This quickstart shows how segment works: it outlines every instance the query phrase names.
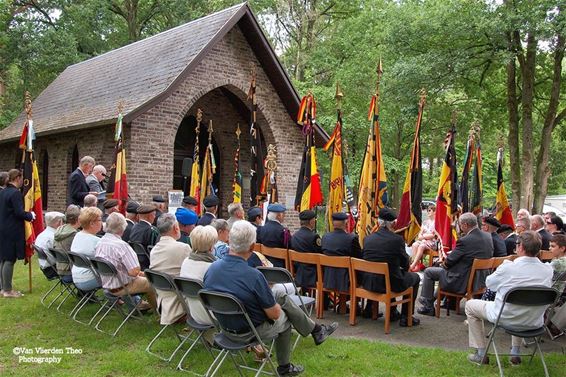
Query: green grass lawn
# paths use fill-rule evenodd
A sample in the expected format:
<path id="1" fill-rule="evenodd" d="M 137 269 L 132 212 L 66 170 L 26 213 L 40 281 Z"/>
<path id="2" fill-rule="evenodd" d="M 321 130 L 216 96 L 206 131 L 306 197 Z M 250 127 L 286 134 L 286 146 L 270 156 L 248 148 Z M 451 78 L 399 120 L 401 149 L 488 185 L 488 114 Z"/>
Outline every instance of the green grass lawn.
<path id="1" fill-rule="evenodd" d="M 146 346 L 160 328 L 154 316 L 146 316 L 147 323 L 134 321 L 126 325 L 114 339 L 91 328 L 74 322 L 66 315 L 44 307 L 39 302 L 41 296 L 51 285 L 43 277 L 34 259 L 34 292 L 20 299 L 0 299 L 0 376 L 103 376 L 107 377 L 124 376 L 179 376 L 192 374 L 176 371 L 175 367 L 181 355 L 177 356 L 171 364 L 163 362 L 145 352 Z M 453 352 L 440 349 L 393 345 L 385 343 L 350 339 L 331 339 L 319 347 L 315 346 L 311 338 L 303 339 L 293 356 L 293 361 L 304 365 L 306 369 L 304 375 L 315 376 L 498 376 L 494 358 L 491 365 L 480 367 L 467 363 L 465 352 Z M 14 347 L 23 347 L 33 349 L 37 347 L 64 349 L 68 347 L 82 350 L 80 354 L 54 355 L 63 358 L 59 364 L 42 364 L 20 363 L 18 357 L 13 354 Z M 506 363 L 505 376 L 543 376 L 542 366 L 538 358 L 528 365 L 512 368 Z M 546 358 L 552 376 L 566 376 L 566 356 L 558 354 L 548 354 Z M 27 286 L 27 267 L 18 261 L 14 280 L 15 288 L 25 291 Z M 189 361 L 196 371 L 202 372 L 211 360 L 206 352 L 196 352 Z M 218 376 L 235 376 L 239 375 L 227 361 Z M 167 339 L 159 345 L 160 350 L 176 346 L 172 332 Z M 114 314 L 106 325 L 117 324 L 118 316 Z M 66 305 L 66 313 L 72 305 Z"/>

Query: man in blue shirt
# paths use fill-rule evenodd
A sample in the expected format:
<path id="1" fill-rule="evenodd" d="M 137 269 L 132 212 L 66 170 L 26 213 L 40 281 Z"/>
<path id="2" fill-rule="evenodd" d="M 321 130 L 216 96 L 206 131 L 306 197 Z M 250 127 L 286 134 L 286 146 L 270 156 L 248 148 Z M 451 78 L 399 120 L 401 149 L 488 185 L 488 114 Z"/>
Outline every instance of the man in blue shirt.
<path id="1" fill-rule="evenodd" d="M 233 224 L 229 236 L 230 252 L 224 258 L 213 263 L 204 276 L 204 288 L 208 290 L 229 293 L 237 297 L 244 305 L 258 333 L 261 338 L 276 338 L 275 343 L 278 366 L 278 375 L 283 376 L 291 376 L 300 374 L 304 370 L 303 366 L 290 364 L 291 342 L 291 325 L 303 336 L 313 335 L 316 346 L 320 344 L 337 329 L 338 324 L 335 322 L 330 325 L 320 325 L 311 320 L 284 292 L 279 291 L 274 294 L 271 290 L 265 278 L 261 272 L 249 266 L 246 261 L 252 254 L 256 238 L 256 228 L 247 221 L 238 221 Z M 249 332 L 246 321 L 237 321 L 217 314 L 217 319 L 232 333 L 226 334 L 236 339 L 249 338 Z"/>

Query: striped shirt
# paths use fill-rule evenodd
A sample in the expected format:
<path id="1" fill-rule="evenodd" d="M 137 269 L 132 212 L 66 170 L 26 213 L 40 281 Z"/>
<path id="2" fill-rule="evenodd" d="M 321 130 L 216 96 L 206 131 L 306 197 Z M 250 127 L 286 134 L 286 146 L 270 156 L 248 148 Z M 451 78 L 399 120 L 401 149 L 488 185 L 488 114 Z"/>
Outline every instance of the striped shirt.
<path id="1" fill-rule="evenodd" d="M 134 278 L 128 275 L 128 271 L 140 267 L 140 266 L 137 256 L 131 247 L 119 237 L 113 234 L 106 233 L 100 240 L 95 249 L 95 256 L 104 259 L 114 266 L 118 273 L 118 278 L 114 277 L 101 276 L 102 284 L 103 288 L 108 289 L 114 289 L 119 288 L 131 282 Z"/>

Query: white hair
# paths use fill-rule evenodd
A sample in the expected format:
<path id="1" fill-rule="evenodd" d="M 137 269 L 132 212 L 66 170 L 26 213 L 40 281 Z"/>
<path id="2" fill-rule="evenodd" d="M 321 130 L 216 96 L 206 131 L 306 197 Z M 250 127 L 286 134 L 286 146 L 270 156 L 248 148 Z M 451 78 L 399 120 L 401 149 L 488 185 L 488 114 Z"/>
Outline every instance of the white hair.
<path id="1" fill-rule="evenodd" d="M 93 157 L 89 156 L 84 156 L 80 161 L 79 165 L 82 167 L 82 166 L 89 165 L 95 165 L 95 160 Z"/>
<path id="2" fill-rule="evenodd" d="M 278 213 L 274 212 L 268 212 L 267 215 L 267 219 L 271 221 L 276 221 L 277 219 L 277 217 Z"/>
<path id="3" fill-rule="evenodd" d="M 210 225 L 202 226 L 199 225 L 194 228 L 190 234 L 190 238 L 193 252 L 198 253 L 210 252 L 212 248 L 218 240 L 218 235 L 217 231 L 214 227 Z"/>
<path id="4" fill-rule="evenodd" d="M 232 203 L 228 205 L 228 213 L 230 217 L 234 217 L 238 211 L 242 211 L 243 213 L 243 207 L 241 203 Z"/>
<path id="5" fill-rule="evenodd" d="M 537 214 L 530 217 L 531 227 L 532 229 L 533 225 L 536 226 L 537 226 L 537 229 L 545 225 L 545 221 L 543 217 L 542 216 Z M 538 223 L 538 226 L 537 225 Z"/>
<path id="6" fill-rule="evenodd" d="M 232 226 L 229 235 L 229 245 L 231 251 L 238 254 L 242 254 L 250 251 L 250 247 L 256 242 L 256 228 L 250 223 L 244 220 L 240 220 L 235 222 Z"/>
<path id="7" fill-rule="evenodd" d="M 467 212 L 460 215 L 459 220 L 460 224 L 465 224 L 469 227 L 473 228 L 478 226 L 478 220 L 476 215 L 470 212 Z"/>
<path id="8" fill-rule="evenodd" d="M 216 219 L 212 221 L 210 225 L 214 227 L 217 232 L 223 231 L 224 230 L 228 230 L 230 229 L 229 224 L 226 220 L 222 219 Z"/>
<path id="9" fill-rule="evenodd" d="M 163 213 L 157 220 L 156 226 L 160 234 L 160 235 L 164 235 L 168 233 L 172 230 L 174 226 L 177 222 L 175 215 L 174 215 L 170 213 Z"/>
<path id="10" fill-rule="evenodd" d="M 95 165 L 93 169 L 93 173 L 98 172 L 103 173 L 101 174 L 106 174 L 106 168 L 102 165 Z"/>
<path id="11" fill-rule="evenodd" d="M 106 225 L 105 232 L 116 235 L 120 235 L 126 230 L 127 224 L 125 217 L 121 213 L 117 212 L 112 212 L 108 217 L 106 221 Z"/>
<path id="12" fill-rule="evenodd" d="M 63 220 L 65 216 L 63 213 L 55 211 L 50 211 L 52 212 L 47 212 L 45 215 L 45 221 L 47 225 L 48 226 L 53 228 L 57 227 L 58 223 Z"/>

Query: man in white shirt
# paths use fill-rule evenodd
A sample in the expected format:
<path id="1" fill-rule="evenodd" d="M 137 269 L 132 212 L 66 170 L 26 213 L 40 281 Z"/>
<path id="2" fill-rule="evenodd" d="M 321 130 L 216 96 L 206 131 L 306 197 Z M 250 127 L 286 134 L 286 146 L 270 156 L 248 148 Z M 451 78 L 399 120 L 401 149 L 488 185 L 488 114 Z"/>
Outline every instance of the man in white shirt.
<path id="1" fill-rule="evenodd" d="M 472 362 L 488 364 L 490 359 L 484 357 L 486 350 L 486 339 L 483 326 L 483 319 L 495 323 L 502 306 L 504 296 L 510 289 L 537 285 L 551 287 L 553 274 L 553 268 L 548 264 L 542 263 L 537 257 L 541 247 L 541 238 L 535 231 L 525 231 L 518 236 L 517 243 L 517 252 L 518 258 L 513 261 L 506 261 L 496 269 L 494 273 L 487 277 L 486 282 L 487 288 L 497 293 L 495 301 L 471 300 L 467 302 L 465 310 L 467 316 L 469 331 L 469 346 L 477 349 L 476 353 L 468 355 L 468 360 Z M 516 329 L 523 330 L 538 328 L 543 325 L 543 316 L 545 308 L 536 308 L 506 304 L 500 319 L 500 324 Z M 521 338 L 512 337 L 511 364 L 516 365 L 521 363 L 519 348 L 521 344 Z"/>
<path id="2" fill-rule="evenodd" d="M 48 258 L 47 263 L 43 260 L 39 260 L 40 269 L 44 269 L 51 266 L 55 266 L 56 261 L 49 251 L 49 249 L 53 248 L 53 244 L 55 232 L 58 227 L 62 225 L 65 215 L 62 213 L 53 211 L 45 213 L 45 221 L 47 226 L 44 231 L 40 233 L 37 237 L 35 241 L 35 245 L 43 250 L 47 254 Z"/>

